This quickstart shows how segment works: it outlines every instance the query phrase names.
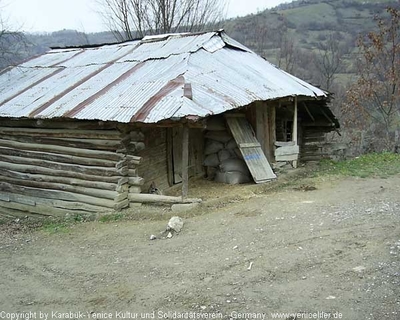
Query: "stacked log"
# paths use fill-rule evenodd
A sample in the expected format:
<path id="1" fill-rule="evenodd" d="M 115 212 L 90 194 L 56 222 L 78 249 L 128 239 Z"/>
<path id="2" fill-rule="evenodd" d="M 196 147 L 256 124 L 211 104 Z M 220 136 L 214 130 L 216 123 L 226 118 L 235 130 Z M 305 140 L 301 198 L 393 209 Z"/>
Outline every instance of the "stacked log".
<path id="1" fill-rule="evenodd" d="M 136 165 L 140 162 L 140 158 L 133 155 L 136 149 L 144 147 L 142 134 L 134 131 L 128 132 L 119 130 L 116 125 L 100 129 L 96 122 L 53 122 L 49 120 L 37 127 L 37 122 L 21 122 L 24 126 L 18 127 L 18 121 L 1 120 L 0 125 L 0 212 L 7 215 L 23 214 L 54 215 L 64 216 L 68 214 L 96 214 L 117 211 L 129 205 L 129 192 L 137 190 L 138 186 L 142 183 L 136 172 Z"/>
<path id="2" fill-rule="evenodd" d="M 305 162 L 308 161 L 319 161 L 323 159 L 341 159 L 344 155 L 344 150 L 346 149 L 346 145 L 339 143 L 329 143 L 326 138 L 326 134 L 332 130 L 331 126 L 319 127 L 305 126 L 303 129 L 303 138 L 301 148 L 300 160 Z"/>

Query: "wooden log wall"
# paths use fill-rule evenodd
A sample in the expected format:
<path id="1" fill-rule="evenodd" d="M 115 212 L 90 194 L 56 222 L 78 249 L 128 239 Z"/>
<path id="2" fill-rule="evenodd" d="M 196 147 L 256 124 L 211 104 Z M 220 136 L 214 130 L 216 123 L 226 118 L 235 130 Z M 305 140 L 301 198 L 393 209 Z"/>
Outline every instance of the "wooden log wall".
<path id="1" fill-rule="evenodd" d="M 142 162 L 137 168 L 137 175 L 143 178 L 142 183 L 142 192 L 147 193 L 152 182 L 154 182 L 159 190 L 164 190 L 169 187 L 168 176 L 167 139 L 167 128 L 142 128 L 145 139 L 146 148 L 136 154 L 142 158 Z"/>
<path id="2" fill-rule="evenodd" d="M 326 133 L 332 131 L 332 127 L 326 126 L 302 126 L 302 142 L 300 148 L 300 160 L 304 162 L 309 161 L 319 161 L 323 159 L 330 159 L 334 156 L 335 150 L 335 144 L 327 143 L 326 138 Z"/>
<path id="3" fill-rule="evenodd" d="M 10 216 L 34 214 L 39 215 L 98 214 L 117 211 L 129 205 L 128 193 L 132 191 L 137 192 L 144 181 L 136 174 L 141 158 L 135 155 L 136 151 L 144 148 L 142 133 L 113 124 L 93 121 L 75 122 L 43 120 L 36 121 L 0 119 L 0 213 Z"/>

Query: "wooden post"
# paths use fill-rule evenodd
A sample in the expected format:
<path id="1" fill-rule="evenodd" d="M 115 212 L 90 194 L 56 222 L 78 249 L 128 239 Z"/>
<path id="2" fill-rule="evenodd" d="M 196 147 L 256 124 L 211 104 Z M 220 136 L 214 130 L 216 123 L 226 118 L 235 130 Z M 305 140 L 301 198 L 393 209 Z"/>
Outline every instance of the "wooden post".
<path id="1" fill-rule="evenodd" d="M 182 144 L 182 199 L 183 199 L 187 198 L 188 194 L 188 177 L 189 155 L 189 129 L 187 125 L 184 125 L 183 129 Z"/>
<path id="2" fill-rule="evenodd" d="M 275 152 L 276 132 L 276 104 L 271 104 L 268 109 L 268 114 L 269 134 L 269 151 L 271 156 L 269 160 L 271 163 L 275 162 Z"/>
<path id="3" fill-rule="evenodd" d="M 265 136 L 266 124 L 264 119 L 264 115 L 266 111 L 266 106 L 261 102 L 256 102 L 255 105 L 256 125 L 256 137 L 260 144 L 263 151 L 266 156 L 267 154 L 267 149 L 265 143 Z"/>
<path id="4" fill-rule="evenodd" d="M 298 104 L 297 97 L 295 97 L 294 100 L 294 113 L 293 124 L 292 141 L 294 141 L 295 145 L 297 145 L 297 143 L 298 137 L 297 139 L 298 133 Z M 293 167 L 296 168 L 297 168 L 297 160 L 294 160 L 293 163 Z"/>

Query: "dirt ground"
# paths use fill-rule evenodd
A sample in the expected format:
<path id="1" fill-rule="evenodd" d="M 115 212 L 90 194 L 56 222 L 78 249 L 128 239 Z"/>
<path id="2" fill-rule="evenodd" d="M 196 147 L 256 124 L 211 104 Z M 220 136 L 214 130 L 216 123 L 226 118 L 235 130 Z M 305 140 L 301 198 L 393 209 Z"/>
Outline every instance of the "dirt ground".
<path id="1" fill-rule="evenodd" d="M 312 191 L 294 190 L 291 186 L 266 192 L 248 187 L 245 199 L 224 200 L 209 206 L 194 214 L 185 214 L 185 224 L 182 232 L 171 239 L 148 240 L 151 234 L 159 235 L 164 229 L 171 214 L 160 208 L 152 209 L 157 219 L 136 221 L 92 222 L 77 224 L 63 232 L 51 234 L 45 230 L 19 231 L 9 226 L 0 228 L 0 318 L 4 319 L 17 312 L 31 312 L 37 318 L 47 312 L 83 312 L 72 314 L 50 314 L 49 318 L 102 319 L 110 313 L 112 318 L 151 318 L 208 317 L 273 319 L 274 312 L 299 313 L 298 315 L 281 315 L 281 319 L 303 319 L 307 316 L 316 319 L 400 319 L 400 176 L 394 176 L 387 179 L 331 178 L 310 181 L 318 188 Z"/>

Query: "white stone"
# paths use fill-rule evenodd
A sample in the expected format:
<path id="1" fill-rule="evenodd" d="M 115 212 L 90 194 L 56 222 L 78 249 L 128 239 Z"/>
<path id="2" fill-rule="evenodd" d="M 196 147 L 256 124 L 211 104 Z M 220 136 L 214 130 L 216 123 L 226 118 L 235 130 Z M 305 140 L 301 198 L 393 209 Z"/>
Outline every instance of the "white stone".
<path id="1" fill-rule="evenodd" d="M 172 230 L 178 233 L 182 230 L 184 224 L 183 219 L 177 216 L 173 216 L 169 221 L 167 226 L 167 230 Z"/>

